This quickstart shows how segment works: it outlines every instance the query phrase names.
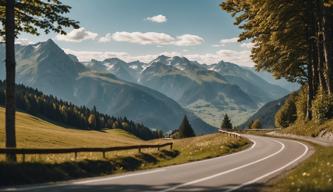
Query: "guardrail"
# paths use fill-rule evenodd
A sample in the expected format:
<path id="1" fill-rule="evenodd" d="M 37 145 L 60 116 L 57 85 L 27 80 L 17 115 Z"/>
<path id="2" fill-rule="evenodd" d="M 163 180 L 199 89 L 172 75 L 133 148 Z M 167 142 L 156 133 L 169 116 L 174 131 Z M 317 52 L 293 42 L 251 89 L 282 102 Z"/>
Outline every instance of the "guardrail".
<path id="1" fill-rule="evenodd" d="M 35 148 L 36 149 L 28 148 L 0 148 L 0 154 L 7 154 L 22 155 L 22 160 L 24 163 L 25 159 L 25 155 L 30 155 L 51 154 L 62 154 L 73 153 L 75 158 L 76 159 L 77 159 L 78 153 L 87 152 L 98 152 L 102 153 L 104 159 L 105 157 L 106 159 L 106 153 L 109 152 L 117 151 L 130 150 L 139 149 L 137 150 L 141 153 L 142 148 L 143 149 L 156 148 L 159 150 L 163 147 L 170 146 L 170 150 L 172 150 L 173 145 L 172 141 L 168 143 L 151 145 L 144 145 L 122 146 L 109 147 L 99 148 L 51 148 L 47 149 L 39 148 L 41 149 Z"/>
<path id="2" fill-rule="evenodd" d="M 219 132 L 222 133 L 226 134 L 230 136 L 237 137 L 241 137 L 241 135 L 239 133 L 231 132 L 220 129 L 219 128 Z"/>

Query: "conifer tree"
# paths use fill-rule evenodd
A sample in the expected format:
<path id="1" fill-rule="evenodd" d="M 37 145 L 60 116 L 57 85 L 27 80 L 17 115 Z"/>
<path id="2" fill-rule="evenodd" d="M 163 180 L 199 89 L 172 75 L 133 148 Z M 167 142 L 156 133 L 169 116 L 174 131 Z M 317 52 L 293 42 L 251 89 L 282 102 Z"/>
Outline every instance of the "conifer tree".
<path id="1" fill-rule="evenodd" d="M 180 138 L 194 137 L 195 135 L 195 133 L 190 124 L 186 115 L 185 115 L 183 119 L 179 128 L 178 129 L 178 133 Z"/>
<path id="2" fill-rule="evenodd" d="M 221 125 L 221 129 L 232 129 L 233 127 L 233 126 L 229 117 L 226 113 L 224 116 L 224 118 Z"/>

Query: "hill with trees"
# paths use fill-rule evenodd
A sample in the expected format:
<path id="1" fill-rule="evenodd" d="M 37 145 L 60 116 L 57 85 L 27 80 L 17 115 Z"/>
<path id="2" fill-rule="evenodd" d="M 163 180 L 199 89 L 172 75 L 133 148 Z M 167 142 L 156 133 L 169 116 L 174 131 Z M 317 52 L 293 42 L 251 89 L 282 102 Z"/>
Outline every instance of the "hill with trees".
<path id="1" fill-rule="evenodd" d="M 97 111 L 96 108 L 90 109 L 84 106 L 77 106 L 69 102 L 64 101 L 51 95 L 46 95 L 36 89 L 30 88 L 23 85 L 16 85 L 16 105 L 18 109 L 27 113 L 67 126 L 87 130 L 93 130 L 114 129 L 116 128 L 125 130 L 142 139 L 147 140 L 162 137 L 163 133 L 160 131 L 153 131 L 146 127 L 140 123 L 136 123 L 124 117 L 115 117 L 104 114 Z M 5 101 L 5 85 L 4 81 L 0 81 L 0 105 L 4 105 Z"/>

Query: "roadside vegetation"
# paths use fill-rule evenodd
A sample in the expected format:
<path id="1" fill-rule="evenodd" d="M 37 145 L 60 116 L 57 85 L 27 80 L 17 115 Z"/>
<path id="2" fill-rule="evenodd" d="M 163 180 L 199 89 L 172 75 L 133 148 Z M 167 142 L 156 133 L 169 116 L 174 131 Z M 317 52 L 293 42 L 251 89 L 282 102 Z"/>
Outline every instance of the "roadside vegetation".
<path id="1" fill-rule="evenodd" d="M 309 158 L 302 163 L 296 168 L 289 173 L 284 177 L 278 180 L 273 182 L 271 185 L 267 185 L 262 191 L 267 192 L 331 192 L 333 188 L 333 147 L 325 147 L 314 145 L 315 149 L 315 153 Z"/>

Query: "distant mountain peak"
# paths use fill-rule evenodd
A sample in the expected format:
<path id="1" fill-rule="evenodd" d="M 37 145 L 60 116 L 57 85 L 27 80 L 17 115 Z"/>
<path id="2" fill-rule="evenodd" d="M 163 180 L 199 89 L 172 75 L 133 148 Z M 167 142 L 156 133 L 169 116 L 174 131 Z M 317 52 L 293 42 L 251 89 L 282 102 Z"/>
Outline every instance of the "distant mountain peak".
<path id="1" fill-rule="evenodd" d="M 102 62 L 107 63 L 126 63 L 126 62 L 118 58 L 109 58 L 107 59 L 106 59 Z"/>

